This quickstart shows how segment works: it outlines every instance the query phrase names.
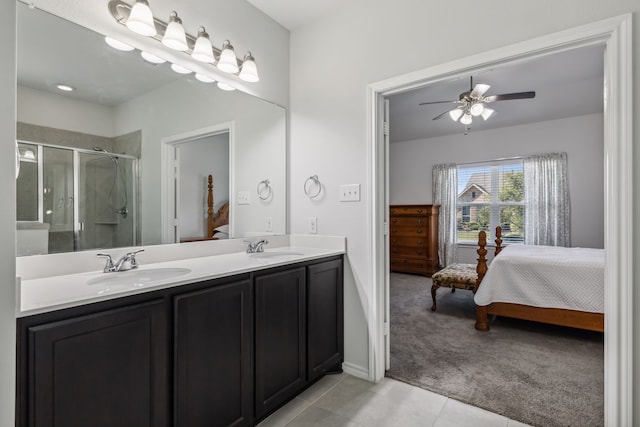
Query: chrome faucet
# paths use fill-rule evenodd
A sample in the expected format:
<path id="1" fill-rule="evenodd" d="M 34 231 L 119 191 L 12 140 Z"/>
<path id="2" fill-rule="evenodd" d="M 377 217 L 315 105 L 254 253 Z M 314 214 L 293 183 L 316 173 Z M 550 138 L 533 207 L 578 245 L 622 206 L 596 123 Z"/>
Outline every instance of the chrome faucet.
<path id="1" fill-rule="evenodd" d="M 244 240 L 244 241 L 247 245 L 246 253 L 250 254 L 253 253 L 260 253 L 264 252 L 264 244 L 268 244 L 268 240 L 263 239 L 254 243 L 254 242 L 248 240 Z"/>
<path id="2" fill-rule="evenodd" d="M 105 257 L 107 258 L 105 266 L 102 272 L 113 272 L 124 271 L 137 268 L 139 264 L 136 258 L 136 254 L 143 251 L 145 249 L 141 249 L 133 252 L 129 252 L 124 255 L 114 264 L 111 255 L 102 253 L 97 254 L 98 257 Z"/>

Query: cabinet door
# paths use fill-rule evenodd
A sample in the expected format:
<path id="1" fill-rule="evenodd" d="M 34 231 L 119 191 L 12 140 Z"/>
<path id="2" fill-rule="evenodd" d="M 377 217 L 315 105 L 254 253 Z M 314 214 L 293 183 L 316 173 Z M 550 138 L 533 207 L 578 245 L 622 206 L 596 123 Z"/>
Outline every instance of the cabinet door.
<path id="1" fill-rule="evenodd" d="M 32 327 L 28 328 L 29 348 L 29 425 L 33 427 L 60 427 L 167 426 L 169 400 L 167 393 L 167 335 L 166 312 L 163 300 L 151 302 Z"/>
<path id="2" fill-rule="evenodd" d="M 255 276 L 256 310 L 256 417 L 260 418 L 290 398 L 306 384 L 305 375 L 306 366 L 305 343 L 306 330 L 305 321 L 305 267 Z"/>
<path id="3" fill-rule="evenodd" d="M 343 265 L 342 260 L 335 260 L 313 265 L 308 267 L 307 290 L 307 353 L 308 362 L 307 369 L 307 380 L 311 381 L 320 376 L 329 370 L 339 369 L 343 359 L 344 347 L 343 316 Z"/>
<path id="4" fill-rule="evenodd" d="M 246 280 L 179 295 L 175 299 L 175 396 L 176 402 L 175 425 L 180 427 L 211 426 L 251 426 L 252 416 L 253 389 L 252 382 L 253 302 L 250 282 Z"/>

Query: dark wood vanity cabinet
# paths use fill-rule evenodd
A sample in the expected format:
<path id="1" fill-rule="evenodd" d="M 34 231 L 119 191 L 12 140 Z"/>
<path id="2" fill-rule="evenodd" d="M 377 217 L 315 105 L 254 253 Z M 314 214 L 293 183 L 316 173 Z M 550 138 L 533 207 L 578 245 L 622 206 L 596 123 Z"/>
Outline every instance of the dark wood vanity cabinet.
<path id="1" fill-rule="evenodd" d="M 281 405 L 302 389 L 306 383 L 306 291 L 305 268 L 299 267 L 255 276 L 256 310 L 256 362 L 256 397 L 255 406 L 257 419 Z"/>
<path id="2" fill-rule="evenodd" d="M 22 386 L 29 390 L 25 409 L 28 409 L 28 425 L 24 419 L 17 425 L 35 427 L 86 427 L 140 426 L 157 427 L 168 426 L 167 391 L 167 323 L 163 300 L 149 302 L 29 327 L 25 330 L 29 348 L 27 358 L 29 373 Z"/>
<path id="3" fill-rule="evenodd" d="M 342 255 L 213 280 L 170 288 L 18 319 L 18 352 L 17 427 L 127 426 L 144 427 L 253 426 L 328 371 L 339 370 L 343 359 Z"/>
<path id="4" fill-rule="evenodd" d="M 312 381 L 328 372 L 341 370 L 344 352 L 343 311 L 343 260 L 334 260 L 312 265 L 307 268 L 307 380 Z"/>
<path id="5" fill-rule="evenodd" d="M 250 426 L 253 418 L 253 302 L 252 286 L 249 279 L 177 295 L 174 300 L 174 341 L 175 351 L 174 370 L 175 426 Z"/>

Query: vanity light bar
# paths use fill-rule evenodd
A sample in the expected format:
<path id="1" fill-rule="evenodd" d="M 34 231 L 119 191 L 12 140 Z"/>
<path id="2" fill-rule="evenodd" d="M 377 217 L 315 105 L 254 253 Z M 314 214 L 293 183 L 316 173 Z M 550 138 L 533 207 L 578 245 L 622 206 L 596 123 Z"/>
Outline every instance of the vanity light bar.
<path id="1" fill-rule="evenodd" d="M 259 80 L 254 60 L 250 53 L 243 59 L 235 58 L 238 68 L 233 68 L 230 74 L 238 76 L 241 80 L 249 82 L 254 82 Z M 108 4 L 109 12 L 118 23 L 125 27 L 133 6 L 121 0 L 111 0 Z M 156 29 L 156 34 L 148 36 L 162 43 L 168 27 L 170 23 L 167 23 L 154 17 L 152 18 Z M 191 57 L 196 44 L 197 38 L 185 32 L 187 47 L 183 52 Z M 220 49 L 214 46 L 211 46 L 215 57 L 220 58 L 223 54 L 228 55 L 228 49 Z M 245 59 L 248 63 L 248 70 L 243 70 Z M 202 33 L 206 34 L 203 27 L 199 28 L 199 37 Z M 230 46 L 229 40 L 224 41 Z M 221 68 L 221 71 L 227 71 Z"/>

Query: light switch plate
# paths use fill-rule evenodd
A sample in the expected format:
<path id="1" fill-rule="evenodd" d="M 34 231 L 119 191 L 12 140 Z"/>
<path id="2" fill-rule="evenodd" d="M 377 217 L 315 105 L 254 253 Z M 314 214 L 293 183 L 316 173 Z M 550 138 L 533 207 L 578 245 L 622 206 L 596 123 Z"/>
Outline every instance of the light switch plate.
<path id="1" fill-rule="evenodd" d="M 273 221 L 272 217 L 266 217 L 265 222 L 265 231 L 268 232 L 272 232 L 273 230 Z"/>
<path id="2" fill-rule="evenodd" d="M 344 202 L 355 202 L 360 201 L 360 184 L 343 184 L 339 186 L 339 201 Z"/>
<path id="3" fill-rule="evenodd" d="M 245 190 L 246 191 L 238 191 L 237 196 L 237 204 L 240 205 L 247 205 L 251 203 L 251 199 L 250 192 Z"/>

